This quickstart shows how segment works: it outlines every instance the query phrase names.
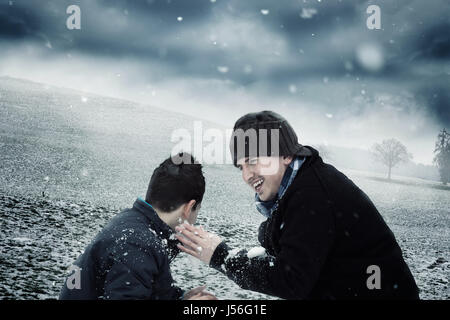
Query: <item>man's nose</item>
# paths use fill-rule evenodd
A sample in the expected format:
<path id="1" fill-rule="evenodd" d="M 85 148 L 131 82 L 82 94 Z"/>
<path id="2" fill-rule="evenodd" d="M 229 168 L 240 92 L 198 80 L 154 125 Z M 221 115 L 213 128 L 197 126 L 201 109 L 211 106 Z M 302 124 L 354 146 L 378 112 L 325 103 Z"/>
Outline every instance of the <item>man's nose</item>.
<path id="1" fill-rule="evenodd" d="M 242 170 L 242 174 L 243 180 L 247 183 L 248 183 L 250 178 L 253 177 L 254 174 L 252 170 L 245 166 L 244 166 Z"/>

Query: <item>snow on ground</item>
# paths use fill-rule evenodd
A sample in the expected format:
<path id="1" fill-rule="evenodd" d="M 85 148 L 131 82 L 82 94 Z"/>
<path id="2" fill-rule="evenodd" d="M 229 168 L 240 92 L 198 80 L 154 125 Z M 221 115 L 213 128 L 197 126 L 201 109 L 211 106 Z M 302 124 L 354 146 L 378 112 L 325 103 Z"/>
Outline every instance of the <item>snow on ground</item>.
<path id="1" fill-rule="evenodd" d="M 0 196 L 1 241 L 3 245 L 0 250 L 0 298 L 19 299 L 39 299 L 56 298 L 61 287 L 65 271 L 100 229 L 120 208 L 109 208 L 81 201 L 76 203 L 53 199 L 13 196 L 1 191 Z M 447 191 L 431 189 L 424 187 L 385 184 L 361 177 L 352 177 L 369 195 L 382 212 L 385 219 L 395 234 L 418 285 L 423 299 L 450 299 L 449 284 L 449 211 L 450 203 Z M 244 247 L 249 249 L 256 246 L 257 226 L 263 219 L 257 215 L 251 203 L 251 197 L 243 197 L 235 194 L 233 188 L 227 190 L 228 194 L 220 192 L 223 187 L 216 191 L 217 185 L 208 184 L 209 194 L 205 199 L 198 222 L 206 228 L 227 238 L 231 247 Z M 221 299 L 272 299 L 274 298 L 241 289 L 219 272 L 209 268 L 201 262 L 184 254 L 180 254 L 172 264 L 173 276 L 179 286 L 189 288 L 205 285 Z M 211 170 L 207 180 L 212 179 L 212 175 L 218 176 L 217 180 L 223 180 L 228 175 Z M 392 196 L 400 198 L 396 201 L 392 201 Z M 430 200 L 429 193 L 435 195 Z M 231 174 L 235 179 L 240 177 Z"/>
<path id="2" fill-rule="evenodd" d="M 157 108 L 145 107 L 128 102 L 42 86 L 38 84 L 0 77 L 0 224 L 0 299 L 40 299 L 57 298 L 66 270 L 100 229 L 117 212 L 132 205 L 136 197 L 144 195 L 153 169 L 171 153 L 170 135 L 173 130 L 182 127 L 190 130 L 194 119 L 176 113 L 162 112 Z M 378 175 L 346 170 L 346 174 L 369 195 L 395 234 L 424 299 L 450 299 L 449 282 L 450 266 L 449 261 L 450 191 L 433 182 L 409 178 L 394 177 L 394 182 L 386 182 Z M 263 218 L 254 208 L 252 191 L 242 183 L 239 171 L 230 165 L 204 167 L 207 187 L 198 222 L 225 238 L 232 248 L 258 248 L 257 229 Z M 274 299 L 271 297 L 241 289 L 219 272 L 184 254 L 180 254 L 172 264 L 173 275 L 179 286 L 187 289 L 204 284 L 221 299 Z"/>

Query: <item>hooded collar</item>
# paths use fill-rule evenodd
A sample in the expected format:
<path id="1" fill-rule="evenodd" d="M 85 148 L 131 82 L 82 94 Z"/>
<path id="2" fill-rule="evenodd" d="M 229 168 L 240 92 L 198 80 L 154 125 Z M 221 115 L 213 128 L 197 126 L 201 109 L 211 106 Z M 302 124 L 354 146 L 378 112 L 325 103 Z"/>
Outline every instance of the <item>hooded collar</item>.
<path id="1" fill-rule="evenodd" d="M 169 263 L 173 260 L 179 252 L 177 245 L 179 242 L 175 237 L 175 233 L 166 223 L 161 220 L 156 212 L 152 206 L 141 198 L 137 198 L 132 208 L 138 211 L 146 217 L 151 229 L 155 231 L 156 235 L 161 239 L 167 241 L 167 246 L 169 258 Z"/>

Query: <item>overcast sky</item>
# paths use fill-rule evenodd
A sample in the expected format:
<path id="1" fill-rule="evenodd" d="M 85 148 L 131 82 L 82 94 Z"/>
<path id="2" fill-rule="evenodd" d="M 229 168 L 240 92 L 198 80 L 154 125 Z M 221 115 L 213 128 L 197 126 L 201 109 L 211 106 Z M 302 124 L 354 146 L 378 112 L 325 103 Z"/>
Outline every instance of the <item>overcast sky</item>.
<path id="1" fill-rule="evenodd" d="M 423 1 L 391 0 L 386 1 L 326 0 L 214 0 L 0 0 L 0 74 L 123 98 L 202 117 L 231 126 L 236 119 L 245 113 L 265 109 L 273 110 L 285 116 L 297 130 L 303 144 L 322 144 L 366 148 L 386 138 L 397 138 L 405 144 L 417 162 L 431 164 L 436 136 L 443 127 L 450 129 L 450 0 Z M 67 7 L 73 3 L 81 7 L 81 30 L 70 30 L 66 27 Z M 375 3 L 381 8 L 381 30 L 371 30 L 366 27 L 367 7 Z"/>

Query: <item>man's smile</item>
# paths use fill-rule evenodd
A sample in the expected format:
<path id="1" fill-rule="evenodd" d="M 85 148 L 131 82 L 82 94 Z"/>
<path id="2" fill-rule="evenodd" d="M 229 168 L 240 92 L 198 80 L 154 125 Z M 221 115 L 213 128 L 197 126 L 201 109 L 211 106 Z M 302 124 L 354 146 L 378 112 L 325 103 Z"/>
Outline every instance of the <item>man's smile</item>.
<path id="1" fill-rule="evenodd" d="M 255 191 L 255 192 L 260 193 L 261 190 L 264 182 L 264 178 L 259 178 L 257 179 L 251 183 L 252 186 Z"/>

